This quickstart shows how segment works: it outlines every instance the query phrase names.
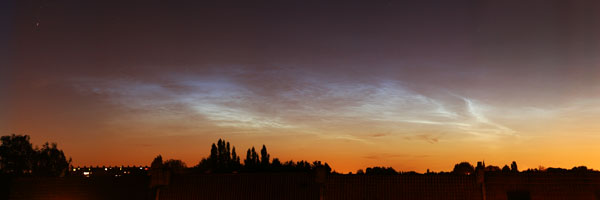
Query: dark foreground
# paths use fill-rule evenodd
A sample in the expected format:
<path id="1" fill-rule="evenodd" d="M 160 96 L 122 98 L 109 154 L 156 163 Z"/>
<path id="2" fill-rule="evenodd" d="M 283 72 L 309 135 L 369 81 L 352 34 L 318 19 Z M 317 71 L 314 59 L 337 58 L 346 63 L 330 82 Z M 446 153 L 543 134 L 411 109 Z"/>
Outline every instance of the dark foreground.
<path id="1" fill-rule="evenodd" d="M 495 200 L 542 199 L 546 200 L 561 199 L 600 199 L 600 174 L 550 174 L 546 173 L 534 174 L 485 174 L 485 176 L 444 174 L 376 175 L 344 175 L 330 174 L 320 178 L 310 173 L 249 173 L 247 174 L 226 174 L 182 175 L 169 177 L 168 185 L 150 188 L 151 178 L 147 176 L 97 177 L 88 178 L 82 177 L 47 178 L 34 177 L 2 178 L 1 199 L 43 199 L 47 200 L 58 199 L 137 199 L 142 200 L 159 199 L 163 200 L 212 199 L 255 199 L 259 200 L 278 199 L 404 199 L 476 200 Z"/>

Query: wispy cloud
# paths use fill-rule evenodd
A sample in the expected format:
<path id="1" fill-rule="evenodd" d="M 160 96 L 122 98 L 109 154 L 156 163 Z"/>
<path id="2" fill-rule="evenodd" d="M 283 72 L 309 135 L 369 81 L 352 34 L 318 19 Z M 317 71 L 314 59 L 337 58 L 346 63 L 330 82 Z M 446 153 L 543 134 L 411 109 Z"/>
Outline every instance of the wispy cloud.
<path id="1" fill-rule="evenodd" d="M 478 135 L 491 135 L 495 134 L 502 135 L 511 135 L 517 132 L 507 127 L 494 122 L 488 119 L 484 113 L 485 106 L 480 104 L 476 104 L 473 100 L 463 97 L 468 113 L 469 114 L 474 117 L 476 123 L 468 128 L 464 129 L 472 133 Z"/>
<path id="2" fill-rule="evenodd" d="M 172 111 L 167 115 L 176 115 L 180 112 L 198 115 L 211 122 L 215 126 L 260 130 L 269 129 L 286 129 L 298 132 L 315 133 L 330 139 L 341 139 L 364 142 L 383 135 L 374 136 L 373 132 L 386 132 L 390 136 L 409 137 L 435 143 L 444 138 L 434 133 L 422 134 L 431 130 L 444 130 L 444 137 L 455 138 L 466 137 L 465 133 L 478 137 L 485 137 L 515 134 L 514 130 L 490 120 L 486 115 L 485 108 L 490 107 L 469 98 L 450 95 L 433 98 L 409 89 L 400 81 L 386 79 L 365 81 L 332 80 L 292 70 L 275 70 L 249 74 L 243 71 L 214 75 L 198 74 L 171 74 L 158 80 L 98 79 L 78 79 L 73 82 L 81 92 L 101 95 L 111 102 L 130 109 L 145 110 L 149 112 L 158 112 L 162 115 L 176 107 L 179 112 Z M 463 104 L 457 104 L 455 99 L 462 99 Z M 254 76 L 262 77 L 255 81 Z"/>
<path id="3" fill-rule="evenodd" d="M 440 137 L 439 135 L 435 136 L 431 134 L 421 134 L 410 137 L 407 137 L 407 139 L 417 139 L 426 141 L 432 144 L 436 143 L 438 142 Z"/>
<path id="4" fill-rule="evenodd" d="M 430 157 L 430 155 L 419 155 L 403 154 L 399 154 L 381 153 L 372 153 L 364 156 L 362 157 L 368 159 L 381 160 L 402 158 L 409 159 L 417 159 Z"/>

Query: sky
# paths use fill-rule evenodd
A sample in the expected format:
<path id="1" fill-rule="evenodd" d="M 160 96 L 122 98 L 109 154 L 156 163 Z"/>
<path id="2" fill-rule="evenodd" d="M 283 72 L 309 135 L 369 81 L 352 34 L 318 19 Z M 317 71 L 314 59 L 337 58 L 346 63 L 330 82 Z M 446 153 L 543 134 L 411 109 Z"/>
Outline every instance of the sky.
<path id="1" fill-rule="evenodd" d="M 600 3 L 593 1 L 461 1 L 284 1 L 111 1 L 29 0 L 5 2 L 0 39 L 3 43 L 0 82 L 0 134 L 28 134 L 35 145 L 54 141 L 73 161 L 73 165 L 148 165 L 156 155 L 182 160 L 192 167 L 209 154 L 210 144 L 221 138 L 231 142 L 239 152 L 265 144 L 271 156 L 286 160 L 323 160 L 339 172 L 348 172 L 371 166 L 390 166 L 400 171 L 450 171 L 455 163 L 484 161 L 488 164 L 502 166 L 516 160 L 521 170 L 540 166 L 569 168 L 582 165 L 600 170 L 600 144 L 600 38 Z"/>

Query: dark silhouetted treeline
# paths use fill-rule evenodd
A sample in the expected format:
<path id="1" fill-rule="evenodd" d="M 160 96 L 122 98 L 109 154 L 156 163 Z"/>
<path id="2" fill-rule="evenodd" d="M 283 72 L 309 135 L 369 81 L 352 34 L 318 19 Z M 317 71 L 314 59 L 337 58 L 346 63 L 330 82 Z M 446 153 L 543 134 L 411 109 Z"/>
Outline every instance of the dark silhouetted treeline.
<path id="1" fill-rule="evenodd" d="M 470 175 L 475 173 L 478 171 L 491 172 L 512 173 L 517 173 L 519 172 L 516 161 L 513 161 L 510 166 L 506 165 L 505 165 L 501 168 L 498 166 L 489 165 L 487 166 L 486 167 L 485 162 L 478 162 L 476 167 L 475 167 L 468 162 L 461 162 L 455 165 L 452 172 L 453 174 L 466 175 Z"/>
<path id="2" fill-rule="evenodd" d="M 334 173 L 328 163 L 317 161 L 312 162 L 304 161 L 282 161 L 277 158 L 272 159 L 264 144 L 258 152 L 254 147 L 247 149 L 243 162 L 235 147 L 225 140 L 219 139 L 216 144 L 212 143 L 209 156 L 202 159 L 197 165 L 190 168 L 181 160 L 171 159 L 164 161 L 162 156 L 158 155 L 151 164 L 151 168 L 159 168 L 175 173 L 193 172 L 198 173 L 237 173 L 260 172 L 310 172 L 322 167 L 327 173 Z M 63 151 L 57 148 L 57 143 L 45 143 L 41 148 L 33 146 L 28 135 L 17 135 L 13 134 L 0 137 L 1 142 L 0 149 L 0 175 L 7 176 L 63 176 L 68 174 L 71 160 L 66 158 Z M 486 166 L 484 162 L 478 162 L 476 167 L 467 162 L 462 162 L 455 164 L 452 172 L 432 172 L 427 169 L 427 174 L 439 174 L 450 173 L 460 175 L 472 175 L 478 172 L 493 173 L 600 173 L 585 166 L 578 166 L 571 169 L 539 167 L 535 169 L 529 169 L 520 172 L 515 161 L 502 167 L 490 165 Z M 413 171 L 405 172 L 397 171 L 391 167 L 381 167 L 377 166 L 358 170 L 356 174 L 377 175 L 419 174 Z M 75 172 L 79 172 L 80 168 L 73 168 Z"/>
<path id="3" fill-rule="evenodd" d="M 338 172 L 332 171 L 329 165 L 320 161 L 315 161 L 311 163 L 306 161 L 290 161 L 282 162 L 277 158 L 270 159 L 271 155 L 267 152 L 267 148 L 264 144 L 259 153 L 254 147 L 247 149 L 245 158 L 242 161 L 235 147 L 225 140 L 219 139 L 217 143 L 212 144 L 209 156 L 201 160 L 198 165 L 192 167 L 189 171 L 200 173 L 233 173 L 256 172 L 309 172 L 319 167 L 325 167 L 327 172 L 336 174 Z M 444 174 L 467 175 L 473 175 L 479 171 L 487 173 L 538 173 L 544 172 L 553 173 L 591 172 L 600 173 L 584 166 L 576 167 L 570 170 L 559 168 L 550 168 L 530 169 L 520 172 L 518 168 L 517 164 L 514 160 L 513 162 L 502 167 L 491 165 L 486 166 L 484 162 L 479 162 L 474 166 L 468 162 L 462 162 L 455 164 L 452 172 L 432 172 L 427 170 L 426 174 Z M 420 174 L 413 171 L 404 172 L 398 171 L 391 167 L 376 166 L 363 169 L 359 169 L 355 174 L 362 175 L 388 175 L 411 174 Z M 155 165 L 155 163 L 162 163 L 162 157 L 159 156 L 153 161 L 152 166 L 163 166 L 173 172 L 184 171 L 186 164 L 178 160 L 171 160 L 167 161 L 162 165 Z M 176 164 L 166 164 L 168 163 L 178 163 Z"/>
<path id="4" fill-rule="evenodd" d="M 406 173 L 417 173 L 415 172 L 399 172 L 394 169 L 391 167 L 369 167 L 364 170 L 360 169 L 355 173 L 360 175 L 364 174 L 369 175 L 394 175 Z"/>
<path id="5" fill-rule="evenodd" d="M 585 166 L 580 166 L 571 168 L 573 169 L 553 168 L 548 168 L 540 167 L 536 169 L 529 169 L 519 172 L 517 164 L 514 160 L 510 165 L 505 165 L 501 168 L 498 166 L 488 165 L 486 166 L 484 162 L 478 162 L 476 167 L 468 162 L 461 162 L 456 164 L 451 172 L 432 172 L 427 170 L 426 174 L 445 174 L 468 175 L 473 175 L 478 171 L 482 171 L 486 173 L 500 173 L 504 174 L 525 173 L 600 173 L 600 172 L 592 169 L 589 169 Z M 360 168 L 355 174 L 364 175 L 388 175 L 411 174 L 420 174 L 413 171 L 403 172 L 397 171 L 391 167 L 369 167 L 364 170 Z"/>
<path id="6" fill-rule="evenodd" d="M 57 143 L 46 143 L 40 148 L 36 147 L 34 148 L 28 135 L 13 135 L 3 136 L 0 139 L 2 143 L 0 146 L 0 172 L 2 175 L 15 176 L 64 176 L 69 168 L 71 160 L 66 158 L 63 151 L 57 148 Z"/>
<path id="7" fill-rule="evenodd" d="M 535 169 L 528 169 L 522 172 L 523 173 L 588 173 L 592 172 L 596 173 L 600 173 L 600 172 L 593 169 L 590 169 L 585 166 L 577 166 L 570 169 L 559 168 L 555 168 L 551 167 L 547 168 L 541 166 Z"/>
<path id="8" fill-rule="evenodd" d="M 194 171 L 204 173 L 219 173 L 252 172 L 308 172 L 320 167 L 324 167 L 328 173 L 331 171 L 331 167 L 326 163 L 319 161 L 315 161 L 311 163 L 306 161 L 289 161 L 283 162 L 276 158 L 271 159 L 271 155 L 269 154 L 265 145 L 263 145 L 259 154 L 254 147 L 250 148 L 246 151 L 246 156 L 242 163 L 240 157 L 237 152 L 235 147 L 225 140 L 219 139 L 216 144 L 212 143 L 210 154 L 207 158 L 203 158 L 199 163 L 199 164 L 193 167 Z"/>
<path id="9" fill-rule="evenodd" d="M 179 160 L 171 159 L 164 161 L 163 160 L 161 155 L 158 155 L 153 161 L 151 164 L 151 168 L 156 169 L 164 169 L 169 171 L 172 173 L 183 173 L 187 168 L 187 166 L 183 161 Z"/>

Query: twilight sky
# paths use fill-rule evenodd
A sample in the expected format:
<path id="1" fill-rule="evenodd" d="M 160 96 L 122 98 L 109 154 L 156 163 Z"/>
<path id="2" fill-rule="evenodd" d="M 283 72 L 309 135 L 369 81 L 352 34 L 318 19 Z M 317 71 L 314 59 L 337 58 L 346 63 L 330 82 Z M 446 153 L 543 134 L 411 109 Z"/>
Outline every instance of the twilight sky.
<path id="1" fill-rule="evenodd" d="M 391 166 L 400 171 L 450 170 L 457 162 L 485 160 L 487 164 L 504 165 L 516 160 L 521 169 L 548 166 L 571 168 L 576 165 L 600 168 L 600 97 L 600 4 L 596 1 L 417 1 L 367 1 L 363 2 L 283 1 L 127 1 L 32 0 L 5 3 L 2 25 L 9 28 L 1 34 L 2 47 L 0 134 L 29 134 L 37 146 L 46 141 L 56 142 L 77 165 L 148 165 L 156 155 L 179 159 L 192 166 L 209 153 L 210 144 L 221 138 L 231 141 L 241 153 L 251 146 L 267 145 L 272 156 L 285 160 L 324 160 L 340 173 L 370 166 Z"/>

